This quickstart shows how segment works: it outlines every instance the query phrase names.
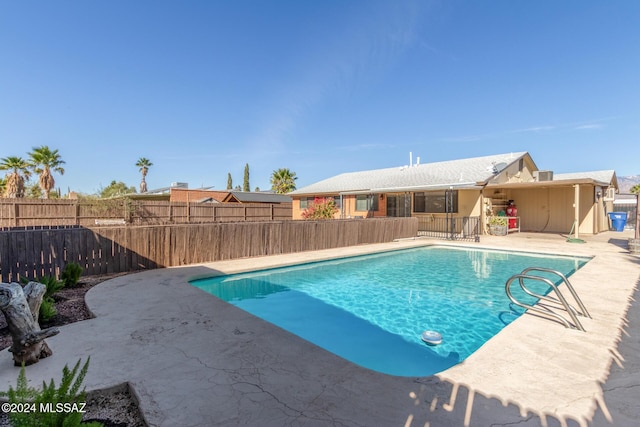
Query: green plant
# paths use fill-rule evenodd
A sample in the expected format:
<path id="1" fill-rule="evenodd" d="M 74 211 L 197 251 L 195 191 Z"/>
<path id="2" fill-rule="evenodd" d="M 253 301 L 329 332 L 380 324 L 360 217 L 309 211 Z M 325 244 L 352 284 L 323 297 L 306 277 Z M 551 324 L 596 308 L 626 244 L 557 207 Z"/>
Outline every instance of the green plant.
<path id="1" fill-rule="evenodd" d="M 53 318 L 57 314 L 57 310 L 55 307 L 55 301 L 50 297 L 43 297 L 43 299 L 39 311 L 39 322 L 47 322 Z"/>
<path id="2" fill-rule="evenodd" d="M 10 412 L 9 417 L 13 427 L 63 427 L 86 426 L 97 427 L 103 424 L 95 422 L 89 423 L 82 423 L 82 416 L 85 410 L 85 391 L 80 389 L 88 369 L 90 359 L 89 357 L 80 370 L 81 358 L 71 370 L 65 365 L 60 385 L 56 387 L 53 378 L 48 385 L 43 381 L 42 391 L 28 386 L 24 364 L 18 376 L 16 389 L 10 388 L 6 394 L 10 404 L 18 405 L 23 410 Z"/>
<path id="3" fill-rule="evenodd" d="M 51 276 L 44 276 L 40 278 L 35 277 L 35 281 L 45 285 L 46 289 L 45 295 L 50 297 L 57 292 L 63 288 L 64 288 L 64 282 L 58 280 Z M 31 281 L 30 279 L 23 277 L 19 281 L 24 285 Z"/>
<path id="4" fill-rule="evenodd" d="M 65 171 L 62 165 L 66 163 L 61 158 L 57 149 L 52 150 L 47 146 L 33 147 L 33 149 L 29 154 L 30 159 L 29 162 L 31 167 L 35 173 L 39 175 L 39 184 L 44 193 L 44 198 L 48 199 L 51 191 L 55 186 L 55 181 L 52 175 L 52 172 L 56 172 L 63 175 Z"/>
<path id="5" fill-rule="evenodd" d="M 242 191 L 247 192 L 251 191 L 250 190 L 249 177 L 249 165 L 248 162 L 245 166 L 244 170 L 244 174 L 243 187 Z"/>
<path id="6" fill-rule="evenodd" d="M 35 279 L 46 286 L 45 298 L 47 297 L 51 297 L 60 290 L 64 288 L 65 284 L 63 281 L 58 280 L 52 276 L 43 276 L 43 277 Z"/>
<path id="7" fill-rule="evenodd" d="M 291 171 L 286 168 L 282 168 L 273 171 L 270 181 L 272 190 L 279 194 L 285 194 L 290 192 L 296 189 L 295 181 L 297 180 L 296 173 Z"/>
<path id="8" fill-rule="evenodd" d="M 507 226 L 508 222 L 507 221 L 507 217 L 499 216 L 493 216 L 489 218 L 489 225 L 506 226 Z"/>
<path id="9" fill-rule="evenodd" d="M 136 166 L 139 167 L 139 171 L 141 172 L 142 176 L 140 184 L 140 193 L 147 193 L 147 186 L 145 178 L 147 174 L 149 169 L 153 164 L 149 159 L 142 157 L 137 160 Z"/>
<path id="10" fill-rule="evenodd" d="M 60 291 L 65 285 L 63 281 L 58 280 L 51 276 L 44 276 L 40 278 L 36 278 L 36 281 L 45 285 L 46 289 L 39 311 L 39 322 L 45 322 L 54 317 L 57 313 L 53 296 L 56 292 Z M 21 278 L 21 282 L 25 285 L 29 281 L 27 278 Z"/>
<path id="11" fill-rule="evenodd" d="M 83 270 L 81 266 L 78 263 L 72 262 L 67 264 L 66 264 L 62 272 L 60 277 L 66 287 L 72 287 L 76 286 L 82 274 Z"/>

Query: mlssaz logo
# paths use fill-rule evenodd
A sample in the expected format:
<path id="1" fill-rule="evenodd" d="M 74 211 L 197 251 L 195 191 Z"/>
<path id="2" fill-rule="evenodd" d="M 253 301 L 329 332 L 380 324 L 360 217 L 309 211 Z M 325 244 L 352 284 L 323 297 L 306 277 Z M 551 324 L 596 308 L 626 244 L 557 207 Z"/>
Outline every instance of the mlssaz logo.
<path id="1" fill-rule="evenodd" d="M 59 402 L 57 403 L 40 403 L 40 412 L 55 413 L 72 413 L 74 412 L 85 413 L 86 402 L 75 403 L 65 402 L 66 403 Z"/>

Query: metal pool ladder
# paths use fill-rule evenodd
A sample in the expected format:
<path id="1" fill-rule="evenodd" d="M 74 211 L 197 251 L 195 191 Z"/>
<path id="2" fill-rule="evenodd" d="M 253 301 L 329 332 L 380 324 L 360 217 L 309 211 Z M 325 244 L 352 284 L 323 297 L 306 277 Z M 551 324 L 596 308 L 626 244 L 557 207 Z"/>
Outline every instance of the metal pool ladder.
<path id="1" fill-rule="evenodd" d="M 546 316 L 550 316 L 556 319 L 569 328 L 577 329 L 581 331 L 586 331 L 578 319 L 578 316 L 591 317 L 581 300 L 568 280 L 561 272 L 547 268 L 537 267 L 528 267 L 519 274 L 511 276 L 507 281 L 505 287 L 506 294 L 512 302 L 518 306 Z M 517 278 L 522 290 L 526 293 L 540 300 L 546 301 L 555 305 L 562 305 L 573 323 L 569 322 L 565 317 L 555 312 L 544 304 L 530 305 L 519 301 L 512 295 L 510 287 Z M 531 272 L 544 272 L 554 274 L 561 278 L 577 304 L 580 310 L 576 310 L 566 299 L 560 291 L 555 283 L 548 279 L 534 274 L 528 274 Z M 540 295 L 527 288 L 524 283 L 525 279 L 537 281 L 545 283 L 555 291 L 556 297 L 550 296 Z"/>

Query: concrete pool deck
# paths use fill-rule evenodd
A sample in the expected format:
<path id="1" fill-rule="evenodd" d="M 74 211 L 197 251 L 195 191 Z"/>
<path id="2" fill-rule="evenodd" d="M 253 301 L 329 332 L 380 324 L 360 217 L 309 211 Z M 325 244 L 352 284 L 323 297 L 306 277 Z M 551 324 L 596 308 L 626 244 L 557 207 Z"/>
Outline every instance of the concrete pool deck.
<path id="1" fill-rule="evenodd" d="M 316 426 L 486 426 L 490 425 L 563 426 L 637 425 L 640 414 L 640 313 L 639 302 L 640 257 L 630 255 L 625 247 L 631 232 L 583 236 L 587 244 L 566 243 L 565 236 L 523 233 L 503 237 L 483 236 L 481 243 L 451 243 L 435 240 L 412 240 L 383 244 L 228 261 L 148 271 L 119 277 L 98 285 L 87 294 L 86 301 L 96 318 L 61 327 L 60 334 L 47 340 L 55 355 L 27 368 L 27 377 L 33 386 L 60 376 L 63 366 L 91 356 L 91 363 L 85 382 L 87 390 L 106 388 L 127 382 L 138 399 L 147 422 L 152 426 L 208 426 L 219 425 L 276 426 L 293 425 Z M 435 376 L 419 378 L 394 377 L 361 368 L 187 284 L 195 278 L 426 244 L 454 244 L 464 246 L 590 256 L 595 258 L 570 278 L 593 318 L 582 320 L 587 332 L 572 331 L 555 322 L 530 315 L 521 316 L 462 363 Z M 14 386 L 18 373 L 7 350 L 0 354 L 0 390 Z"/>

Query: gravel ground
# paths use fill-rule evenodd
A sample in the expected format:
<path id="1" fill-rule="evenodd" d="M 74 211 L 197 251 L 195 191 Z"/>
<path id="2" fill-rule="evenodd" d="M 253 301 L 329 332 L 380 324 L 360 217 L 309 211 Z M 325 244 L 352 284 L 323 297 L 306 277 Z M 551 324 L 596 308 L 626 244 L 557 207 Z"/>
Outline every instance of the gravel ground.
<path id="1" fill-rule="evenodd" d="M 126 383 L 110 389 L 88 392 L 86 398 L 86 412 L 82 419 L 86 421 L 92 420 L 101 422 L 106 427 L 145 427 L 146 423 L 140 413 L 137 404 Z M 56 303 L 57 314 L 46 324 L 42 324 L 43 328 L 63 325 L 92 318 L 85 304 L 84 297 L 87 291 L 94 286 L 106 280 L 123 274 L 118 274 L 82 277 L 78 285 L 72 288 L 65 288 L 53 296 Z M 0 316 L 0 351 L 10 346 L 12 342 L 4 316 Z M 11 426 L 7 414 L 0 412 L 0 427 Z M 55 382 L 59 382 L 59 378 L 54 378 Z M 16 380 L 18 375 L 16 370 Z"/>

